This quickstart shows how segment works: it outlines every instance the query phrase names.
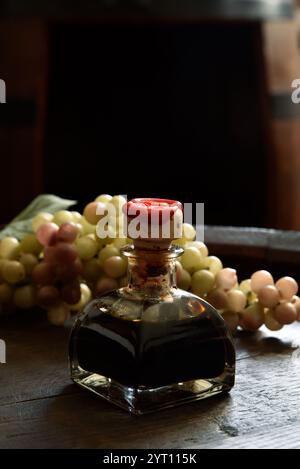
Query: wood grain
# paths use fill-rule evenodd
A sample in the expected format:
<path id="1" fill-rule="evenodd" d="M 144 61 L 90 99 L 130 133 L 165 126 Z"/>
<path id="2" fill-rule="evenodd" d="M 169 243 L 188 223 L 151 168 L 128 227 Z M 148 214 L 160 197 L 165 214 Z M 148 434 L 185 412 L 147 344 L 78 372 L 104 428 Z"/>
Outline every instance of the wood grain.
<path id="1" fill-rule="evenodd" d="M 0 337 L 7 343 L 7 364 L 0 366 L 0 448 L 120 448 L 124 449 L 149 448 L 300 448 L 300 405 L 299 400 L 300 378 L 300 323 L 285 327 L 281 331 L 272 333 L 263 327 L 257 334 L 240 332 L 235 339 L 237 354 L 237 367 L 236 384 L 230 395 L 217 397 L 147 416 L 135 417 L 78 388 L 70 380 L 67 357 L 69 328 L 57 328 L 49 325 L 40 310 L 0 318 Z M 233 265 L 238 252 L 243 269 L 249 269 L 255 256 L 264 264 L 276 257 L 278 270 L 284 265 L 289 269 L 284 273 L 290 273 L 293 265 L 298 271 L 299 233 L 272 230 L 242 229 L 227 227 L 206 227 L 206 239 L 213 253 L 219 252 L 223 260 L 227 248 L 228 265 Z"/>
<path id="2" fill-rule="evenodd" d="M 300 434 L 298 440 L 293 431 L 294 425 L 300 425 L 299 407 L 300 357 L 297 352 L 300 341 L 300 324 L 287 327 L 277 333 L 271 334 L 263 331 L 256 335 L 241 333 L 236 340 L 238 357 L 236 386 L 229 396 L 215 398 L 155 414 L 137 418 L 81 390 L 70 382 L 67 359 L 67 330 L 49 326 L 42 317 L 36 317 L 37 313 L 25 317 L 24 312 L 22 317 L 5 319 L 0 325 L 0 336 L 7 340 L 7 364 L 0 367 L 0 448 L 180 448 L 232 446 L 239 445 L 246 448 L 248 436 L 250 446 L 255 444 L 256 435 L 261 445 L 265 436 L 267 445 L 270 439 L 269 432 L 271 427 L 276 434 L 277 442 L 281 427 L 285 428 L 287 445 L 290 430 L 293 435 L 293 445 L 300 445 Z"/>

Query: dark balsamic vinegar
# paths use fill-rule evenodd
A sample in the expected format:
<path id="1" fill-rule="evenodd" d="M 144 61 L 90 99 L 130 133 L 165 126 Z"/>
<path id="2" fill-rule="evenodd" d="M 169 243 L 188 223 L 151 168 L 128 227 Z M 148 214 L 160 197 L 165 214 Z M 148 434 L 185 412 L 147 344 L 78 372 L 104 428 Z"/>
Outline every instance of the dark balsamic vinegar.
<path id="1" fill-rule="evenodd" d="M 100 313 L 81 326 L 76 335 L 76 351 L 78 363 L 83 370 L 110 378 L 123 385 L 130 387 L 138 387 L 157 388 L 179 382 L 183 382 L 201 378 L 206 379 L 218 377 L 223 373 L 226 365 L 226 360 L 234 362 L 234 356 L 230 357 L 232 346 L 229 339 L 224 339 L 224 327 L 221 321 L 217 326 L 210 316 L 206 314 L 196 317 L 156 322 L 140 320 L 130 320 L 107 314 Z"/>

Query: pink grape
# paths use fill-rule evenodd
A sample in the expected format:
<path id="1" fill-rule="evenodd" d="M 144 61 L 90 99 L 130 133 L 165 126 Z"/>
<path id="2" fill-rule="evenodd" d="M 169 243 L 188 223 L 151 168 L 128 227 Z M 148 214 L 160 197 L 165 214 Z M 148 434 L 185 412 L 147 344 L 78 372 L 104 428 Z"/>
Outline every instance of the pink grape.
<path id="1" fill-rule="evenodd" d="M 72 282 L 63 286 L 61 290 L 61 296 L 62 300 L 68 304 L 73 305 L 79 302 L 79 301 L 81 297 L 81 291 L 79 282 Z"/>
<path id="2" fill-rule="evenodd" d="M 209 303 L 217 309 L 226 309 L 227 307 L 227 295 L 225 291 L 221 289 L 213 289 L 208 293 L 207 298 L 206 298 Z"/>
<path id="3" fill-rule="evenodd" d="M 83 267 L 81 260 L 78 257 L 75 261 L 70 264 L 61 264 L 56 267 L 56 270 L 58 278 L 63 282 L 69 282 L 75 279 L 82 273 Z"/>
<path id="4" fill-rule="evenodd" d="M 32 273 L 32 281 L 38 285 L 50 285 L 54 282 L 55 278 L 55 273 L 52 265 L 46 262 L 42 262 L 35 266 Z"/>
<path id="5" fill-rule="evenodd" d="M 90 224 L 95 225 L 97 224 L 99 220 L 105 216 L 107 212 L 107 209 L 105 204 L 101 202 L 90 202 L 84 209 L 84 210 L 83 214 L 85 218 Z"/>
<path id="6" fill-rule="evenodd" d="M 58 264 L 70 264 L 74 262 L 78 256 L 78 253 L 76 247 L 72 245 L 67 243 L 60 242 L 55 246 L 52 248 L 55 250 L 54 255 L 55 259 Z"/>
<path id="7" fill-rule="evenodd" d="M 272 309 L 268 309 L 265 314 L 265 324 L 266 328 L 272 331 L 278 331 L 282 329 L 283 325 L 281 324 L 274 318 Z"/>
<path id="8" fill-rule="evenodd" d="M 240 324 L 243 329 L 251 331 L 255 331 L 259 329 L 264 323 L 265 318 L 263 306 L 256 302 L 244 309 L 241 313 L 241 315 Z"/>
<path id="9" fill-rule="evenodd" d="M 259 290 L 265 286 L 270 285 L 274 285 L 274 280 L 272 276 L 268 271 L 264 270 L 262 270 L 255 272 L 251 277 L 251 287 L 253 291 L 253 292 L 258 293 Z"/>
<path id="10" fill-rule="evenodd" d="M 233 288 L 236 284 L 237 283 L 237 279 L 236 270 L 234 269 L 228 268 L 224 268 L 217 273 L 215 279 L 217 287 L 224 289 L 229 289 Z"/>
<path id="11" fill-rule="evenodd" d="M 51 244 L 51 239 L 53 242 L 53 238 L 56 237 L 56 234 L 58 230 L 58 226 L 54 223 L 46 223 L 41 225 L 38 229 L 36 233 L 36 237 L 37 239 L 43 246 L 47 246 Z"/>
<path id="12" fill-rule="evenodd" d="M 55 246 L 46 246 L 44 249 L 44 258 L 45 262 L 46 262 L 53 265 L 54 264 L 56 264 L 56 250 Z"/>
<path id="13" fill-rule="evenodd" d="M 57 235 L 57 240 L 60 241 L 68 243 L 72 243 L 75 241 L 78 234 L 79 230 L 78 226 L 74 223 L 70 222 L 68 223 L 63 223 L 59 228 Z"/>
<path id="14" fill-rule="evenodd" d="M 258 291 L 258 299 L 261 304 L 266 307 L 271 308 L 275 307 L 279 302 L 280 298 L 279 292 L 277 288 L 275 286 L 271 285 L 267 285 L 263 287 Z"/>
<path id="15" fill-rule="evenodd" d="M 276 320 L 281 324 L 286 325 L 291 324 L 295 321 L 297 320 L 297 312 L 296 308 L 292 303 L 288 302 L 284 303 L 281 303 L 275 307 L 273 311 L 273 315 Z"/>
<path id="16" fill-rule="evenodd" d="M 296 281 L 292 278 L 287 276 L 278 280 L 275 285 L 280 293 L 280 297 L 283 299 L 287 300 L 291 300 L 293 296 L 297 294 L 298 290 L 298 285 Z"/>
<path id="17" fill-rule="evenodd" d="M 60 297 L 59 290 L 55 287 L 51 285 L 50 286 L 48 285 L 49 286 L 44 286 L 38 290 L 37 295 L 37 303 L 43 307 L 48 308 L 58 304 L 60 301 Z"/>

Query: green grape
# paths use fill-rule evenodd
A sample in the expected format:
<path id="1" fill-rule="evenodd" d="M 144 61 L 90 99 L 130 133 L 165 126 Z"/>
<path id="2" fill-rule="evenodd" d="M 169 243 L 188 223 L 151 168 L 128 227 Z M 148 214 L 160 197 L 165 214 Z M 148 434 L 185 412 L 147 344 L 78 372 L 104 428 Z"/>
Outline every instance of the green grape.
<path id="1" fill-rule="evenodd" d="M 206 260 L 203 257 L 197 248 L 193 247 L 189 247 L 187 248 L 186 248 L 183 254 L 180 259 L 180 261 L 184 269 L 191 273 L 192 273 L 201 269 L 205 268 L 206 264 Z"/>
<path id="2" fill-rule="evenodd" d="M 37 239 L 35 235 L 36 234 L 28 234 L 21 240 L 20 245 L 20 251 L 23 253 L 29 253 L 33 254 L 37 256 L 41 253 L 43 247 L 42 246 Z"/>
<path id="3" fill-rule="evenodd" d="M 82 218 L 83 218 L 81 214 L 77 211 L 71 211 L 70 213 L 72 214 L 73 222 L 77 224 L 81 224 L 82 222 Z"/>
<path id="4" fill-rule="evenodd" d="M 112 201 L 112 196 L 107 194 L 101 194 L 103 195 L 99 195 L 95 200 L 95 202 L 108 203 Z"/>
<path id="5" fill-rule="evenodd" d="M 255 331 L 259 329 L 264 323 L 265 319 L 264 309 L 262 305 L 261 305 L 257 302 L 255 302 L 243 310 L 240 315 L 241 319 L 240 320 L 240 324 L 243 329 L 251 331 Z"/>
<path id="6" fill-rule="evenodd" d="M 208 250 L 207 246 L 202 242 L 200 241 L 189 241 L 186 243 L 186 247 L 194 247 L 198 249 L 202 255 L 203 257 L 207 257 L 209 253 Z"/>
<path id="7" fill-rule="evenodd" d="M 220 271 L 223 269 L 223 265 L 221 261 L 218 257 L 214 256 L 209 256 L 206 258 L 207 266 L 208 270 L 214 274 L 215 275 Z"/>
<path id="8" fill-rule="evenodd" d="M 28 253 L 22 253 L 19 260 L 24 267 L 25 269 L 26 275 L 29 276 L 31 275 L 35 267 L 38 263 L 38 261 L 37 257 L 32 254 Z"/>
<path id="9" fill-rule="evenodd" d="M 118 248 L 112 244 L 106 246 L 99 252 L 98 257 L 99 262 L 100 266 L 103 266 L 105 261 L 109 258 L 115 256 L 119 256 L 120 252 Z"/>
<path id="10" fill-rule="evenodd" d="M 98 250 L 98 244 L 96 240 L 92 237 L 88 235 L 77 238 L 76 245 L 78 252 L 79 257 L 83 260 L 87 260 L 91 259 L 97 254 Z"/>
<path id="11" fill-rule="evenodd" d="M 92 283 L 98 280 L 100 277 L 102 273 L 102 269 L 99 263 L 98 259 L 94 258 L 84 262 L 82 275 L 84 279 L 85 280 Z"/>
<path id="12" fill-rule="evenodd" d="M 34 232 L 36 232 L 40 226 L 47 223 L 51 223 L 54 217 L 53 218 L 53 214 L 46 212 L 41 212 L 35 216 L 32 220 L 32 228 Z"/>
<path id="13" fill-rule="evenodd" d="M 5 281 L 11 284 L 15 284 L 25 279 L 26 275 L 25 269 L 23 265 L 19 262 L 18 261 L 10 260 L 5 263 L 2 269 L 2 275 Z"/>
<path id="14" fill-rule="evenodd" d="M 105 274 L 112 278 L 119 278 L 125 275 L 125 274 L 127 270 L 127 261 L 123 258 L 119 256 L 113 256 L 111 257 L 110 257 L 104 261 L 103 267 Z"/>
<path id="15" fill-rule="evenodd" d="M 60 225 L 64 223 L 72 222 L 74 221 L 72 212 L 71 212 L 67 210 L 61 210 L 56 212 L 55 213 L 52 222 L 60 226 Z"/>
<path id="16" fill-rule="evenodd" d="M 96 232 L 96 225 L 93 225 L 89 223 L 88 222 L 83 216 L 82 219 L 80 223 L 82 227 L 82 235 L 95 234 Z"/>
<path id="17" fill-rule="evenodd" d="M 13 295 L 13 291 L 14 291 L 12 286 L 6 283 L 2 283 L 4 284 L 0 284 L 0 304 L 6 304 L 11 302 Z"/>
<path id="18" fill-rule="evenodd" d="M 53 307 L 47 311 L 47 314 L 48 320 L 51 324 L 56 326 L 60 326 L 64 325 L 65 321 L 69 319 L 70 315 L 70 311 L 66 305 L 62 304 L 59 305 L 54 307 Z"/>
<path id="19" fill-rule="evenodd" d="M 184 269 L 182 269 L 180 278 L 178 282 L 178 286 L 180 289 L 187 290 L 190 288 L 192 280 L 191 277 L 190 273 Z"/>
<path id="20" fill-rule="evenodd" d="M 246 296 L 248 305 L 250 305 L 256 302 L 257 298 L 257 294 L 252 291 L 251 284 L 251 279 L 247 279 L 245 280 L 244 280 L 240 283 L 239 288 Z"/>
<path id="21" fill-rule="evenodd" d="M 196 231 L 193 225 L 187 223 L 183 223 L 182 227 L 183 229 L 183 237 L 188 241 L 192 241 L 195 239 L 196 235 Z"/>
<path id="22" fill-rule="evenodd" d="M 24 309 L 28 309 L 33 307 L 35 305 L 36 299 L 36 293 L 35 288 L 31 285 L 26 285 L 16 289 L 13 296 L 13 300 L 15 304 L 18 308 Z"/>
<path id="23" fill-rule="evenodd" d="M 18 240 L 14 237 L 4 237 L 0 242 L 0 257 L 3 259 L 16 259 L 19 254 L 20 250 L 20 244 Z"/>
<path id="24" fill-rule="evenodd" d="M 192 275 L 192 292 L 198 296 L 202 296 L 208 293 L 213 289 L 215 282 L 215 277 L 213 273 L 207 270 L 199 270 Z"/>
<path id="25" fill-rule="evenodd" d="M 187 242 L 185 238 L 179 238 L 181 239 L 177 239 L 173 241 L 172 240 L 172 245 L 178 246 L 183 248 L 185 247 Z"/>
<path id="26" fill-rule="evenodd" d="M 244 280 L 240 283 L 239 288 L 245 295 L 248 295 L 251 291 L 252 293 L 251 284 L 251 279 L 248 279 Z"/>
<path id="27" fill-rule="evenodd" d="M 227 306 L 228 310 L 234 313 L 240 313 L 246 306 L 247 299 L 245 294 L 241 291 L 236 289 L 233 289 L 227 292 Z"/>
<path id="28" fill-rule="evenodd" d="M 114 195 L 110 201 L 114 206 L 118 215 L 120 212 L 121 214 L 123 206 L 127 203 L 127 201 L 124 197 L 120 195 L 116 195 L 115 197 Z"/>
<path id="29" fill-rule="evenodd" d="M 125 237 L 123 238 L 117 238 L 113 241 L 113 245 L 118 249 L 120 249 L 125 246 L 129 244 L 130 244 L 129 239 Z"/>

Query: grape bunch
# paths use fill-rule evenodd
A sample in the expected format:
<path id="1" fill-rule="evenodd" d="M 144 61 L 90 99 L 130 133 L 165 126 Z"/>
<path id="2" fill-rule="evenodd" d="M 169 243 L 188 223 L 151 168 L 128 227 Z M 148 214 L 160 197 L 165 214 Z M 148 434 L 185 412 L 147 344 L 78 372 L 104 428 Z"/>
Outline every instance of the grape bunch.
<path id="1" fill-rule="evenodd" d="M 300 299 L 297 295 L 298 291 L 298 284 L 292 277 L 283 277 L 275 283 L 271 274 L 264 270 L 255 272 L 250 279 L 243 280 L 239 284 L 236 270 L 231 268 L 224 268 L 220 259 L 215 256 L 209 256 L 207 247 L 203 242 L 195 241 L 195 229 L 190 225 L 184 224 L 184 235 L 182 239 L 173 243 L 180 243 L 185 249 L 183 254 L 177 263 L 177 283 L 180 288 L 188 290 L 206 300 L 216 308 L 221 314 L 231 330 L 235 332 L 239 327 L 245 330 L 255 331 L 264 325 L 271 331 L 278 331 L 285 325 L 300 319 Z"/>
<path id="2" fill-rule="evenodd" d="M 83 214 L 73 211 L 61 210 L 53 214 L 45 212 L 39 213 L 32 221 L 32 232 L 19 240 L 13 237 L 6 237 L 0 241 L 0 314 L 12 312 L 18 309 L 28 309 L 38 306 L 46 310 L 50 323 L 61 326 L 70 316 L 78 311 L 93 297 L 126 285 L 127 281 L 127 259 L 122 255 L 121 248 L 131 242 L 123 234 L 124 218 L 122 208 L 126 201 L 124 197 L 102 194 L 84 208 Z M 283 277 L 275 283 L 271 274 L 265 271 L 255 272 L 252 277 L 239 283 L 235 269 L 223 267 L 221 260 L 217 257 L 209 254 L 207 246 L 203 242 L 195 241 L 196 231 L 192 225 L 183 223 L 183 237 L 173 243 L 184 247 L 184 253 L 176 263 L 177 284 L 181 289 L 188 290 L 206 300 L 218 310 L 233 332 L 238 328 L 254 331 L 264 325 L 272 331 L 278 330 L 285 325 L 300 319 L 300 299 L 297 295 L 298 289 L 297 281 L 289 277 Z M 116 210 L 117 217 L 115 221 L 117 237 L 110 233 L 110 226 L 108 223 L 108 237 L 101 239 L 97 236 L 96 226 L 102 215 L 97 214 L 106 212 L 107 204 L 113 204 Z"/>
<path id="3" fill-rule="evenodd" d="M 100 195 L 96 200 L 85 207 L 83 215 L 78 212 L 61 210 L 53 214 L 43 212 L 38 214 L 32 221 L 32 233 L 19 240 L 13 237 L 6 237 L 0 241 L 0 313 L 9 313 L 19 309 L 29 309 L 35 306 L 41 307 L 47 311 L 49 321 L 55 325 L 61 325 L 74 313 L 78 311 L 94 296 L 125 285 L 127 268 L 127 260 L 121 254 L 119 249 L 128 243 L 128 239 L 122 236 L 122 207 L 126 201 L 122 196 Z M 96 227 L 99 217 L 96 213 L 97 207 L 101 206 L 105 209 L 107 203 L 113 203 L 118 214 L 117 221 L 117 230 L 120 236 L 116 238 L 99 239 L 96 234 Z"/>

